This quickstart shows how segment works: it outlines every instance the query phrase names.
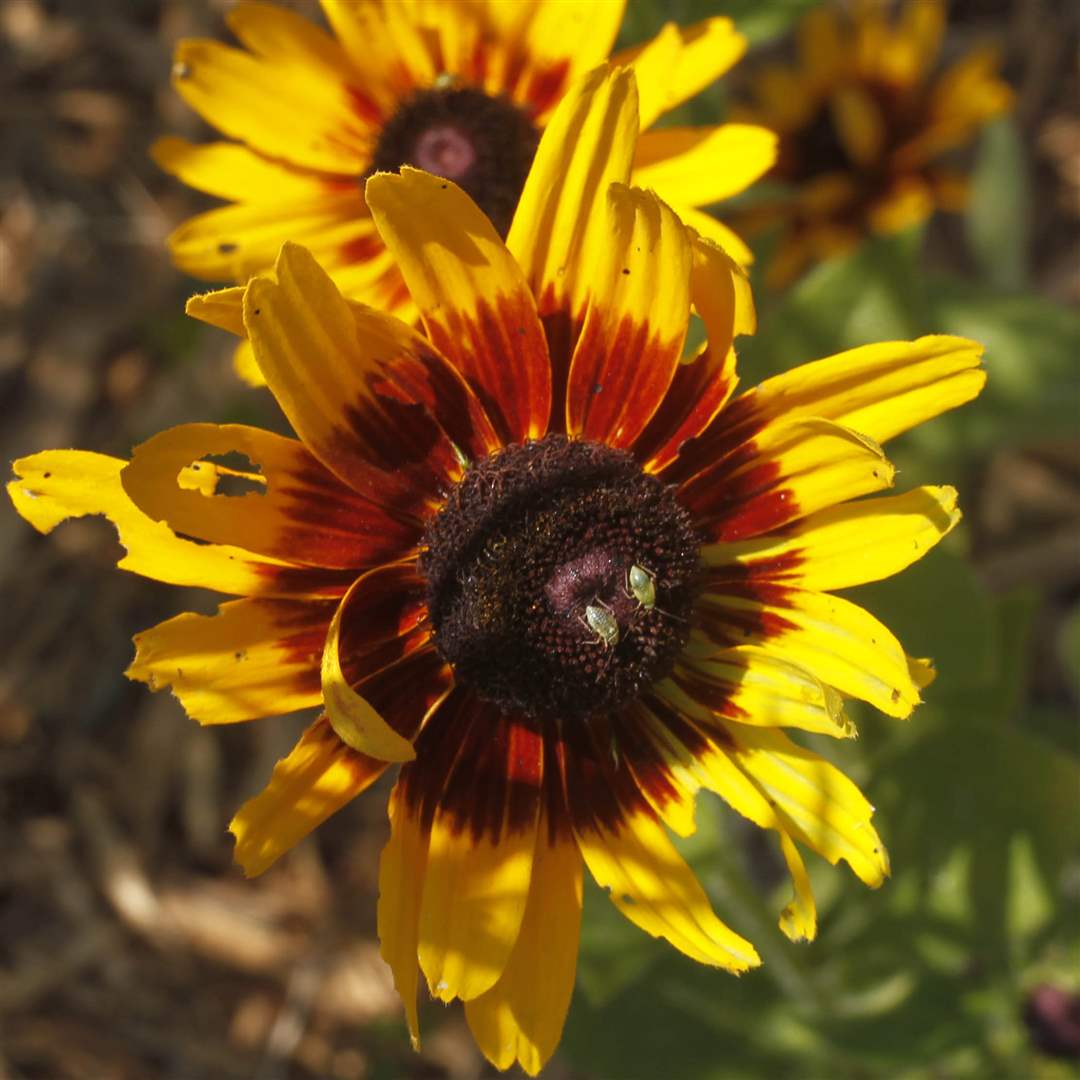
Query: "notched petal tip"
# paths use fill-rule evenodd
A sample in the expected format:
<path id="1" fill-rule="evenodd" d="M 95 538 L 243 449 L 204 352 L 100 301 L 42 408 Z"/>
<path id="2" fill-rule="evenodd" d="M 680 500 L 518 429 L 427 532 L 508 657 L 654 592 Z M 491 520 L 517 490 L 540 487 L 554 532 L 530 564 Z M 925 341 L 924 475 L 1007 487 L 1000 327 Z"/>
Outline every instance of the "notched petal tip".
<path id="1" fill-rule="evenodd" d="M 937 671 L 932 658 L 917 658 L 907 657 L 907 663 L 910 676 L 913 683 L 920 691 L 931 685 L 937 679 Z"/>
<path id="2" fill-rule="evenodd" d="M 242 308 L 245 286 L 232 286 L 194 295 L 186 301 L 184 310 L 188 316 L 233 334 L 239 337 L 246 337 L 242 314 Z"/>

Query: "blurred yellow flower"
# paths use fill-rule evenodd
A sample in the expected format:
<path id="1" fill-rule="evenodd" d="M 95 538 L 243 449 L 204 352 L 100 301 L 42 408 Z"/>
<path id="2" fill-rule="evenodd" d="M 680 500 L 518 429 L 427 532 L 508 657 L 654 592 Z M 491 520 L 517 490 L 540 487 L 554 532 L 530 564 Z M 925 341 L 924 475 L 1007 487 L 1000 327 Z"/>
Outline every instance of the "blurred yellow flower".
<path id="1" fill-rule="evenodd" d="M 737 220 L 746 232 L 780 224 L 781 237 L 767 277 L 777 287 L 791 281 L 811 263 L 852 248 L 869 232 L 892 233 L 924 220 L 936 209 L 961 209 L 966 197 L 965 176 L 938 163 L 940 156 L 969 141 L 978 127 L 1011 107 L 1012 91 L 997 75 L 997 51 L 988 47 L 972 50 L 935 78 L 931 78 L 946 27 L 943 0 L 908 0 L 890 16 L 891 5 L 879 0 L 860 0 L 849 15 L 833 2 L 811 12 L 802 20 L 797 33 L 798 60 L 793 66 L 767 65 L 752 77 L 751 102 L 735 113 L 741 119 L 767 125 L 780 135 L 779 157 L 770 177 L 787 185 L 787 192 L 748 211 Z"/>
<path id="2" fill-rule="evenodd" d="M 205 280 L 242 282 L 271 268 L 283 240 L 299 241 L 311 250 L 345 294 L 386 310 L 415 312 L 397 266 L 380 238 L 364 198 L 364 180 L 375 171 L 394 171 L 405 163 L 453 180 L 468 193 L 505 236 L 540 135 L 568 87 L 609 55 L 623 16 L 626 0 L 322 0 L 332 35 L 296 13 L 269 4 L 248 3 L 231 10 L 227 19 L 243 50 L 209 40 L 183 40 L 176 51 L 172 83 L 185 101 L 232 141 L 197 145 L 169 136 L 152 148 L 158 164 L 188 184 L 233 204 L 192 218 L 171 234 L 170 248 L 178 267 Z M 738 260 L 749 259 L 748 249 L 730 230 L 699 209 L 743 190 L 775 161 L 775 135 L 756 126 L 725 124 L 647 131 L 637 143 L 632 181 L 655 191 L 703 235 L 720 243 Z M 729 19 L 715 16 L 685 29 L 668 22 L 651 42 L 611 58 L 633 67 L 638 83 L 640 129 L 711 84 L 741 57 L 747 44 Z"/>

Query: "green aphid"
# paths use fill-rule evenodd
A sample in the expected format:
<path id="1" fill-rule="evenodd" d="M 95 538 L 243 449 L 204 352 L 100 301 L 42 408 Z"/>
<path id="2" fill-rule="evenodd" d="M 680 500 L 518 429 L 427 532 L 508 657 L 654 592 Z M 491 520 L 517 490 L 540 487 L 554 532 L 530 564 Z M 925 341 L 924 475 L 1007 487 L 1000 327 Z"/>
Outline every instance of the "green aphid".
<path id="1" fill-rule="evenodd" d="M 586 606 L 584 619 L 579 618 L 596 636 L 597 643 L 601 644 L 606 648 L 613 648 L 618 642 L 620 633 L 617 619 L 612 608 L 598 598 L 594 598 L 595 602 Z"/>
<path id="2" fill-rule="evenodd" d="M 655 607 L 656 601 L 655 575 L 646 568 L 634 563 L 627 569 L 625 594 L 637 600 L 641 607 L 647 611 L 651 610 Z"/>

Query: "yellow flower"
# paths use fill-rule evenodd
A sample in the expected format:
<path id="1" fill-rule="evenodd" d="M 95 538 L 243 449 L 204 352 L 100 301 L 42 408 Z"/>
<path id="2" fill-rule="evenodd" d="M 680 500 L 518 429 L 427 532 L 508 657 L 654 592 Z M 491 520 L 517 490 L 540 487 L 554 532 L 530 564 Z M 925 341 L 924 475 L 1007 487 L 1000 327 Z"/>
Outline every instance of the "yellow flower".
<path id="1" fill-rule="evenodd" d="M 810 263 L 851 249 L 869 233 L 898 232 L 927 218 L 935 208 L 961 209 L 966 195 L 965 177 L 939 163 L 940 156 L 970 141 L 978 127 L 1010 108 L 1012 93 L 997 76 L 997 53 L 990 47 L 972 50 L 933 80 L 931 75 L 941 44 L 946 19 L 942 0 L 907 0 L 892 19 L 884 0 L 862 0 L 848 16 L 832 3 L 810 12 L 802 21 L 797 34 L 798 62 L 792 67 L 771 64 L 757 73 L 752 83 L 754 103 L 737 112 L 740 118 L 769 125 L 781 136 L 778 161 L 770 176 L 788 185 L 788 193 L 748 212 L 738 222 L 749 232 L 780 224 L 780 245 L 767 273 L 777 287 L 791 281 Z"/>
<path id="2" fill-rule="evenodd" d="M 879 886 L 889 868 L 866 798 L 835 766 L 787 737 L 782 727 L 851 738 L 843 698 L 862 698 L 892 717 L 909 716 L 931 674 L 870 613 L 830 592 L 889 576 L 921 557 L 958 521 L 954 490 L 931 486 L 868 501 L 895 479 L 879 443 L 978 394 L 980 346 L 951 336 L 871 345 L 803 366 L 737 396 L 733 338 L 755 326 L 745 275 L 723 250 L 687 227 L 657 195 L 628 186 L 637 134 L 633 73 L 597 69 L 561 102 L 544 133 L 506 240 L 456 184 L 410 168 L 370 178 L 365 193 L 375 224 L 419 311 L 422 330 L 345 297 L 306 249 L 286 244 L 271 276 L 192 300 L 192 314 L 249 336 L 263 375 L 299 438 L 239 425 L 185 424 L 148 439 L 127 461 L 81 451 L 47 451 L 16 462 L 9 493 L 20 513 L 43 532 L 72 516 L 105 514 L 128 551 L 120 567 L 161 580 L 234 594 L 212 617 L 185 613 L 139 635 L 130 677 L 173 692 L 199 723 L 234 723 L 310 706 L 322 712 L 231 825 L 243 870 L 257 875 L 396 762 L 402 765 L 389 804 L 391 835 L 380 864 L 379 936 L 417 1042 L 419 975 L 442 1002 L 460 999 L 480 1048 L 494 1065 L 537 1072 L 556 1049 L 574 985 L 585 866 L 626 918 L 700 962 L 737 973 L 760 963 L 753 945 L 723 923 L 667 833 L 692 834 L 697 791 L 710 790 L 776 838 L 795 888 L 779 926 L 793 940 L 813 938 L 817 917 L 801 846 Z M 683 357 L 692 307 L 706 325 L 707 343 Z"/>
<path id="3" fill-rule="evenodd" d="M 228 22 L 244 50 L 207 40 L 184 40 L 177 49 L 172 82 L 183 99 L 232 141 L 195 146 L 179 138 L 163 138 L 152 150 L 159 165 L 188 184 L 234 204 L 188 220 L 169 239 L 178 267 L 208 281 L 240 281 L 271 268 L 283 240 L 307 245 L 346 295 L 401 314 L 410 296 L 364 202 L 364 180 L 374 172 L 410 164 L 453 180 L 484 210 L 504 237 L 540 134 L 570 84 L 609 55 L 622 18 L 626 0 L 386 0 L 322 0 L 333 36 L 295 13 L 267 4 L 244 4 L 229 12 Z M 729 229 L 698 209 L 740 192 L 776 159 L 773 133 L 740 123 L 705 127 L 670 127 L 642 135 L 635 152 L 634 183 L 652 188 L 701 233 L 721 243 L 736 257 L 750 258 L 746 247 Z M 642 129 L 713 82 L 741 57 L 746 43 L 727 18 L 714 17 L 684 30 L 669 22 L 650 43 L 614 58 L 633 67 L 638 80 Z"/>

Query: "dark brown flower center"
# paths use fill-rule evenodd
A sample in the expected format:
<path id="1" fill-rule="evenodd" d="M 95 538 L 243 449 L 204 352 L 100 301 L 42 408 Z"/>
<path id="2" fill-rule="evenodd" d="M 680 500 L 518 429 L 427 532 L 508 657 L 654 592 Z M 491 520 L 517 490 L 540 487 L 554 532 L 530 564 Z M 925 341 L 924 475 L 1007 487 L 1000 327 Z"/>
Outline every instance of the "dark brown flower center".
<path id="1" fill-rule="evenodd" d="M 501 236 L 505 237 L 536 150 L 540 135 L 526 113 L 506 97 L 493 97 L 476 88 L 451 86 L 420 91 L 405 101 L 381 130 L 370 172 L 398 170 L 405 163 L 449 179 L 464 189 L 488 216 Z"/>
<path id="2" fill-rule="evenodd" d="M 428 586 L 427 598 L 437 645 L 460 681 L 494 703 L 538 717 L 569 719 L 617 708 L 668 672 L 689 636 L 689 617 L 697 583 L 699 542 L 688 515 L 669 488 L 642 471 L 629 453 L 551 434 L 542 440 L 510 446 L 470 468 L 426 533 L 420 567 Z"/>

